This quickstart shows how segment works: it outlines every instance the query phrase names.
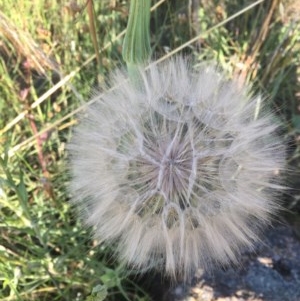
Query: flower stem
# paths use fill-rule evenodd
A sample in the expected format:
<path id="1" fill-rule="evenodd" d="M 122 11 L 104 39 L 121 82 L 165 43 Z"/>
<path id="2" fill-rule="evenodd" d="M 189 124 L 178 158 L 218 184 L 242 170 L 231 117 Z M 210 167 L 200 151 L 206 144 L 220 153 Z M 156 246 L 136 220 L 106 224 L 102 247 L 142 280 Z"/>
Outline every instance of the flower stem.
<path id="1" fill-rule="evenodd" d="M 127 65 L 128 72 L 131 79 L 136 80 L 138 68 L 140 66 L 146 64 L 150 57 L 151 50 L 150 43 L 150 6 L 151 0 L 131 0 L 130 3 L 129 18 L 127 26 L 127 29 L 124 41 L 122 54 L 123 58 Z"/>

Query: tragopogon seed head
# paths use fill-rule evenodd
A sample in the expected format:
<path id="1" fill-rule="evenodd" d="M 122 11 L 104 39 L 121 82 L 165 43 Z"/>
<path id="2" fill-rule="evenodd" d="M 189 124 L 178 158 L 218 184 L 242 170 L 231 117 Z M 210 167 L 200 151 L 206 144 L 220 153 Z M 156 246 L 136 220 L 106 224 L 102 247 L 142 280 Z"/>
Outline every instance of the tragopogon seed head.
<path id="1" fill-rule="evenodd" d="M 249 97 L 247 89 L 241 89 L 232 81 L 227 81 L 221 73 L 210 67 L 194 71 L 185 59 L 179 57 L 161 65 L 153 66 L 147 71 L 140 70 L 140 87 L 126 80 L 126 76 L 120 72 L 116 73 L 111 84 L 117 88 L 96 96 L 94 104 L 87 110 L 75 132 L 70 146 L 72 179 L 71 188 L 75 203 L 80 207 L 85 223 L 94 227 L 96 239 L 117 244 L 118 257 L 137 268 L 157 267 L 173 277 L 180 275 L 187 279 L 196 267 L 208 267 L 212 263 L 224 264 L 235 261 L 242 247 L 251 246 L 257 238 L 257 230 L 269 220 L 277 206 L 274 200 L 275 192 L 280 188 L 274 175 L 275 171 L 283 168 L 285 154 L 280 140 L 275 133 L 274 116 L 263 111 L 257 116 L 259 97 Z"/>

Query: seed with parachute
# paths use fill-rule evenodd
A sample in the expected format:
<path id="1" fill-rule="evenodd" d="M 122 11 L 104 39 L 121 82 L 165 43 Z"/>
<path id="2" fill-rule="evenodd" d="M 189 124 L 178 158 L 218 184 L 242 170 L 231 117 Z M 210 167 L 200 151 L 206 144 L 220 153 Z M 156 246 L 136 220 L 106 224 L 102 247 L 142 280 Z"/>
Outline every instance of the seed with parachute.
<path id="1" fill-rule="evenodd" d="M 86 224 L 93 227 L 95 238 L 116 245 L 116 255 L 135 269 L 154 267 L 171 276 L 188 279 L 197 268 L 209 268 L 215 264 L 223 265 L 237 261 L 239 254 L 244 247 L 252 247 L 261 229 L 278 209 L 276 198 L 281 187 L 276 172 L 284 168 L 285 153 L 281 140 L 276 133 L 277 125 L 274 115 L 263 107 L 257 116 L 259 97 L 250 96 L 248 87 L 241 88 L 234 80 L 229 80 L 219 71 L 209 66 L 196 69 L 184 58 L 178 57 L 160 65 L 153 65 L 147 70 L 140 69 L 138 84 L 128 80 L 125 73 L 118 71 L 111 77 L 111 84 L 114 88 L 95 96 L 94 102 L 80 118 L 80 123 L 76 128 L 70 145 L 72 181 L 70 187 L 74 203 L 78 208 Z"/>

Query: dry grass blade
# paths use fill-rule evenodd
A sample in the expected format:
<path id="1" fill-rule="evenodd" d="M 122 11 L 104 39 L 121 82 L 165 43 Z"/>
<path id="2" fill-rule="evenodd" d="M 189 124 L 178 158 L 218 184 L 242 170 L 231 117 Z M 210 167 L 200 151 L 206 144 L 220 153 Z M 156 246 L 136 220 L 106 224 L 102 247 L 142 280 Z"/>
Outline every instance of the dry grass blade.
<path id="1" fill-rule="evenodd" d="M 60 88 L 70 81 L 81 69 L 89 64 L 96 58 L 97 52 L 90 57 L 79 67 L 66 76 L 62 77 L 62 79 L 50 89 L 36 100 L 31 106 L 31 109 L 33 109 L 40 105 L 44 101 L 54 93 Z M 25 110 L 22 112 L 7 124 L 4 128 L 0 130 L 0 135 L 2 135 L 14 126 L 25 117 L 29 110 Z M 112 41 L 106 44 L 103 48 L 99 50 L 99 54 L 110 47 L 113 43 L 121 38 L 125 35 L 126 30 L 124 30 L 116 36 Z M 167 0 L 161 0 L 152 7 L 151 12 L 158 8 L 158 7 Z M 80 94 L 73 88 L 71 87 L 76 97 L 82 101 Z M 44 56 L 41 52 L 37 52 Z M 72 116 L 77 113 L 75 113 L 70 116 Z M 18 146 L 17 149 L 21 149 Z M 0 16 L 2 15 L 0 11 Z M 13 33 L 13 30 L 10 31 Z M 85 106 L 83 106 L 80 110 Z M 1 22 L 1 17 L 0 20 Z M 26 140 L 27 141 L 30 139 Z"/>
<path id="2" fill-rule="evenodd" d="M 39 72 L 44 74 L 47 69 L 56 69 L 57 67 L 47 56 L 44 52 L 40 50 L 40 48 L 28 33 L 15 26 L 4 13 L 0 11 L 0 36 L 2 36 L 6 39 L 9 40 L 20 55 L 29 59 L 32 68 L 33 68 Z"/>
<path id="3" fill-rule="evenodd" d="M 97 32 L 95 26 L 94 10 L 93 5 L 93 0 L 88 0 L 87 5 L 87 10 L 89 18 L 89 26 L 93 44 L 93 46 L 95 50 L 96 60 L 98 67 L 100 67 L 100 60 L 98 43 L 97 36 Z"/>
<path id="4" fill-rule="evenodd" d="M 190 40 L 181 46 L 175 49 L 161 58 L 154 63 L 157 64 L 165 60 L 169 57 L 177 53 L 181 50 L 199 40 L 203 36 L 224 25 L 256 6 L 265 1 L 266 0 L 259 0 L 254 3 L 248 6 L 229 17 L 206 31 L 200 34 L 194 38 Z M 54 123 L 40 131 L 38 134 L 33 136 L 19 144 L 10 149 L 8 153 L 9 157 L 13 156 L 16 152 L 31 144 L 37 136 L 42 134 L 56 127 L 61 123 L 66 120 L 72 117 L 84 109 L 88 105 L 94 101 L 92 101 L 83 104 L 73 111 Z M 95 57 L 93 54 L 80 68 L 81 68 L 91 62 Z M 116 38 L 117 39 L 121 37 L 125 34 L 125 30 L 119 34 Z M 110 43 L 104 47 L 105 48 L 99 51 L 102 51 L 108 47 L 112 44 Z M 26 115 L 22 116 L 23 117 L 18 118 L 18 121 Z M 10 127 L 15 124 L 11 122 Z M 159 7 L 156 4 L 155 8 Z M 161 1 L 160 4 L 164 2 L 165 1 Z M 8 129 L 6 127 L 6 132 Z M 73 71 L 76 72 L 78 71 Z"/>
<path id="5" fill-rule="evenodd" d="M 251 73 L 253 79 L 257 73 L 257 67 L 255 63 L 258 55 L 263 44 L 264 43 L 270 29 L 270 24 L 276 8 L 278 7 L 279 1 L 280 0 L 274 0 L 269 3 L 270 6 L 261 28 L 255 40 L 254 44 L 250 44 L 249 48 L 248 46 L 248 51 L 246 51 L 247 55 L 243 58 L 241 62 L 243 66 L 243 70 L 239 73 L 239 79 L 242 83 L 246 81 L 247 75 L 247 74 Z"/>
<path id="6" fill-rule="evenodd" d="M 259 0 L 251 4 L 219 23 L 212 27 L 206 31 L 201 33 L 192 39 L 191 39 L 185 43 L 175 49 L 155 62 L 156 64 L 163 61 L 177 53 L 185 48 L 198 41 L 204 35 L 209 33 L 218 28 L 223 26 L 234 19 L 241 15 L 250 10 L 261 3 L 265 1 L 266 0 Z"/>
<path id="7" fill-rule="evenodd" d="M 56 91 L 68 82 L 76 75 L 79 70 L 79 68 L 78 68 L 62 79 L 50 89 L 40 97 L 33 103 L 30 105 L 30 109 L 34 109 L 38 106 Z M 15 118 L 10 122 L 0 131 L 0 135 L 2 135 L 15 125 L 21 120 L 28 114 L 29 110 L 25 110 L 22 112 Z"/>

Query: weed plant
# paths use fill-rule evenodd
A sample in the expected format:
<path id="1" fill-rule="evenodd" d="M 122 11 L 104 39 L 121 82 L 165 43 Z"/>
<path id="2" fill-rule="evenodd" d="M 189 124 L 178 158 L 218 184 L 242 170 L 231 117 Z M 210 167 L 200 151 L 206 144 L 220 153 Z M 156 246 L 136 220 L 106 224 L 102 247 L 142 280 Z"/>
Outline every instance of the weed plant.
<path id="1" fill-rule="evenodd" d="M 96 247 L 88 231 L 83 229 L 69 203 L 70 196 L 66 188 L 68 184 L 68 156 L 66 145 L 70 139 L 72 126 L 77 122 L 76 113 L 83 110 L 94 87 L 104 85 L 107 74 L 122 63 L 122 33 L 125 28 L 128 15 L 128 1 L 94 1 L 93 14 L 89 14 L 85 1 L 34 1 L 24 0 L 8 1 L 0 0 L 0 220 L 0 300 L 67 300 L 103 300 L 106 295 L 107 300 L 152 300 L 141 284 L 111 257 L 112 250 L 107 246 Z M 278 113 L 286 143 L 290 145 L 288 161 L 293 170 L 299 169 L 300 102 L 299 90 L 300 34 L 300 1 L 263 0 L 259 1 L 205 0 L 199 1 L 164 0 L 151 2 L 154 6 L 151 17 L 151 41 L 152 51 L 159 60 L 179 52 L 194 57 L 199 64 L 208 61 L 217 62 L 228 74 L 238 75 L 241 82 L 251 82 L 255 92 L 263 93 L 266 102 Z M 298 194 L 294 193 L 286 199 L 286 206 L 292 213 L 299 211 Z M 90 25 L 91 19 L 95 25 L 99 55 L 95 56 L 95 45 Z M 290 180 L 291 186 L 300 185 L 294 175 Z"/>

